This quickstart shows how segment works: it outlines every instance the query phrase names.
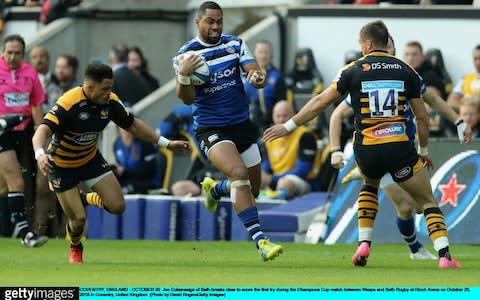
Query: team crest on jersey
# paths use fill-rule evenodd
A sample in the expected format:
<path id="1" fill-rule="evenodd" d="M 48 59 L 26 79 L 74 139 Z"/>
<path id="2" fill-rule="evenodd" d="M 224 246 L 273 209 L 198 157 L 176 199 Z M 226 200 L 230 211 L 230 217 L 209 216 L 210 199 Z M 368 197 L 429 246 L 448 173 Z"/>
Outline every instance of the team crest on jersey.
<path id="1" fill-rule="evenodd" d="M 225 49 L 227 50 L 226 51 L 231 54 L 235 53 L 235 49 L 233 47 L 229 47 Z"/>
<path id="2" fill-rule="evenodd" d="M 371 70 L 371 65 L 369 64 L 362 64 L 362 71 L 366 72 Z"/>
<path id="3" fill-rule="evenodd" d="M 101 119 L 107 119 L 109 115 L 109 114 L 108 110 L 102 110 L 100 113 Z"/>
<path id="4" fill-rule="evenodd" d="M 89 113 L 85 112 L 81 112 L 78 116 L 79 119 L 81 120 L 85 120 L 89 119 L 90 116 Z"/>

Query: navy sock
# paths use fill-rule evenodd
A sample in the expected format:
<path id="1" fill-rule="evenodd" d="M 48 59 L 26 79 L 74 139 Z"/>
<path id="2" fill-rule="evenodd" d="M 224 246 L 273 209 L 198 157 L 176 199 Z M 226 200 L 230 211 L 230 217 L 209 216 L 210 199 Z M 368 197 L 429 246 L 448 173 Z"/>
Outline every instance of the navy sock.
<path id="1" fill-rule="evenodd" d="M 219 198 L 223 197 L 229 196 L 228 186 L 229 184 L 229 180 L 224 180 L 219 183 L 218 183 L 212 188 L 211 193 L 212 197 L 216 199 L 221 199 Z"/>
<path id="2" fill-rule="evenodd" d="M 251 236 L 252 240 L 254 240 L 257 247 L 258 249 L 258 241 L 261 239 L 265 239 L 266 237 L 262 230 L 261 229 L 259 221 L 258 212 L 257 208 L 254 206 L 246 209 L 239 213 L 238 214 L 239 217 L 243 223 L 245 227 Z"/>
<path id="3" fill-rule="evenodd" d="M 422 246 L 422 244 L 417 240 L 416 235 L 414 218 L 413 216 L 407 220 L 403 220 L 397 217 L 397 226 L 402 236 L 406 242 L 412 253 L 416 253 Z"/>

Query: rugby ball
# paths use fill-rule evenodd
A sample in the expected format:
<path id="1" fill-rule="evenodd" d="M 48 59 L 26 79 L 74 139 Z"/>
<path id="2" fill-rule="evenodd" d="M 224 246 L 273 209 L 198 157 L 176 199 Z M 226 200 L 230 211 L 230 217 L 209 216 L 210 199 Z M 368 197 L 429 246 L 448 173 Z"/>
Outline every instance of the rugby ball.
<path id="1" fill-rule="evenodd" d="M 190 77 L 191 83 L 194 85 L 202 85 L 210 81 L 211 75 L 210 69 L 204 58 L 202 57 L 203 64 L 193 72 L 193 73 Z M 185 53 L 175 57 L 174 60 L 173 65 L 176 73 L 178 73 L 178 68 L 180 63 L 179 58 L 179 56 L 186 58 L 192 55 L 196 54 L 195 51 L 187 51 Z"/>

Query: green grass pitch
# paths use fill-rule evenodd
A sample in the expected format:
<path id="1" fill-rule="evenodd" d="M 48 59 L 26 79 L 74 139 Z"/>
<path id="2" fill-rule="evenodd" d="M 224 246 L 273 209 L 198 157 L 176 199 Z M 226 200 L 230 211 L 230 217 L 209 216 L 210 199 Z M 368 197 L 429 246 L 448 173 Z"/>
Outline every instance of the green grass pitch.
<path id="1" fill-rule="evenodd" d="M 367 267 L 354 267 L 351 262 L 351 257 L 355 249 L 355 245 L 328 245 L 284 244 L 284 253 L 274 261 L 263 262 L 250 242 L 190 242 L 136 241 L 120 240 L 116 241 L 94 240 L 84 241 L 84 265 L 68 265 L 68 241 L 51 239 L 44 247 L 32 249 L 22 247 L 18 240 L 0 239 L 0 281 L 3 286 L 460 286 L 480 286 L 480 245 L 452 245 L 451 250 L 462 265 L 463 269 L 439 270 L 436 261 L 413 261 L 409 259 L 407 246 L 400 244 L 374 244 Z"/>

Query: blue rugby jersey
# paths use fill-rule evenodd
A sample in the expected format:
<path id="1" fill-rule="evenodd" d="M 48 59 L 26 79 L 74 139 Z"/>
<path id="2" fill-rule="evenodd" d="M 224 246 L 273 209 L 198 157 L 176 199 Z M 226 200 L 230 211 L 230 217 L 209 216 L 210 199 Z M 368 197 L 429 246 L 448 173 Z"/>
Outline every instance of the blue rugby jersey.
<path id="1" fill-rule="evenodd" d="M 222 35 L 218 44 L 209 44 L 195 38 L 187 42 L 179 49 L 178 54 L 182 54 L 188 51 L 193 51 L 205 58 L 211 72 L 211 77 L 210 82 L 195 87 L 196 92 L 196 96 L 192 105 L 193 119 L 195 128 L 202 127 L 222 127 L 246 121 L 249 119 L 249 108 L 240 74 L 244 71 L 240 67 L 255 61 L 255 59 L 245 42 L 236 36 L 228 35 Z"/>

